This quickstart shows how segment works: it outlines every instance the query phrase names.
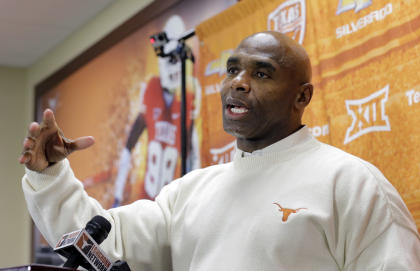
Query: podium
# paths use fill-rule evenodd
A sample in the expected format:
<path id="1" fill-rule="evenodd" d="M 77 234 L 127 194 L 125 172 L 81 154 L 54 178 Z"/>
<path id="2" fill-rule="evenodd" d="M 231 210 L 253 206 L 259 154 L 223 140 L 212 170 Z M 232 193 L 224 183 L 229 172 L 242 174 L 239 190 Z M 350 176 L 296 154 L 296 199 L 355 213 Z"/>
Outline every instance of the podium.
<path id="1" fill-rule="evenodd" d="M 0 271 L 73 271 L 77 269 L 66 268 L 57 266 L 48 265 L 32 264 L 30 265 L 18 266 L 16 267 L 0 268 Z"/>

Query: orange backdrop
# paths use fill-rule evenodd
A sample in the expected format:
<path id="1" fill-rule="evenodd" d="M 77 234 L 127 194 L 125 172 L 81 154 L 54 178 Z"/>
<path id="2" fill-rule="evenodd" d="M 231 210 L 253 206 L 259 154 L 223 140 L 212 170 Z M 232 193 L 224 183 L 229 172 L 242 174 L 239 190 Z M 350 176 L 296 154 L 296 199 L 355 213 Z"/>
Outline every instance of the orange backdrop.
<path id="1" fill-rule="evenodd" d="M 379 168 L 401 194 L 420 228 L 420 126 L 420 41 L 420 2 L 413 0 L 404 1 L 388 0 L 324 0 L 320 1 L 296 0 L 249 0 L 241 2 L 199 25 L 196 30 L 200 43 L 199 51 L 200 63 L 198 74 L 202 89 L 201 116 L 203 120 L 201 144 L 201 166 L 230 161 L 234 146 L 232 137 L 223 132 L 219 96 L 220 84 L 224 77 L 226 60 L 232 51 L 243 38 L 257 31 L 272 30 L 286 33 L 303 45 L 309 53 L 312 63 L 315 90 L 313 100 L 304 115 L 304 121 L 319 140 L 331 144 L 371 162 Z"/>
<path id="2" fill-rule="evenodd" d="M 417 153 L 420 149 L 420 78 L 418 70 L 420 66 L 420 2 L 413 0 L 400 1 L 392 0 L 324 0 L 320 1 L 298 0 L 243 0 L 196 27 L 197 38 L 188 43 L 193 48 L 196 58 L 195 74 L 201 86 L 201 92 L 195 106 L 201 110 L 195 122 L 198 132 L 202 167 L 231 160 L 234 149 L 234 138 L 223 132 L 219 91 L 225 72 L 225 62 L 241 39 L 257 31 L 272 30 L 284 32 L 302 44 L 310 55 L 313 68 L 314 97 L 304 116 L 304 121 L 319 140 L 336 146 L 369 161 L 378 167 L 399 191 L 420 228 L 420 157 Z M 73 154 L 69 159 L 78 177 L 82 179 L 89 194 L 97 198 L 104 206 L 109 207 L 113 200 L 114 181 L 120 152 L 125 143 L 129 129 L 138 113 L 141 85 L 158 74 L 157 59 L 148 41 L 149 35 L 161 31 L 166 18 L 174 14 L 180 14 L 187 27 L 192 28 L 205 17 L 216 14 L 230 5 L 227 1 L 198 1 L 188 0 L 181 3 L 81 68 L 42 97 L 41 108 L 53 107 L 60 125 L 69 138 L 92 134 L 97 140 L 95 146 L 85 151 Z M 142 197 L 147 137 L 144 132 L 133 150 L 133 166 L 125 191 L 127 203 Z"/>
<path id="3" fill-rule="evenodd" d="M 58 124 L 68 138 L 75 138 L 85 135 L 91 135 L 95 137 L 96 141 L 92 148 L 72 154 L 69 158 L 72 167 L 76 175 L 83 183 L 88 193 L 100 201 L 105 208 L 111 207 L 114 200 L 114 190 L 121 151 L 126 144 L 127 138 L 131 128 L 141 109 L 142 89 L 147 85 L 151 78 L 159 76 L 158 59 L 149 40 L 150 35 L 160 32 L 164 29 L 167 19 L 175 15 L 181 17 L 187 30 L 192 29 L 204 19 L 220 12 L 233 4 L 237 0 L 211 0 L 203 1 L 185 0 L 172 7 L 159 16 L 82 67 L 62 81 L 56 86 L 41 96 L 38 108 L 38 120 L 42 120 L 39 113 L 46 108 L 53 108 Z M 148 144 L 148 131 L 146 127 L 131 152 L 131 168 L 124 187 L 124 198 L 122 204 L 127 204 L 138 199 L 147 197 L 144 190 L 144 182 L 146 171 Z M 187 41 L 187 45 L 192 49 L 196 57 L 195 66 L 187 62 L 187 87 L 188 97 L 196 95 L 194 105 L 194 111 L 198 111 L 200 106 L 200 92 L 195 68 L 200 60 L 198 53 L 198 39 L 194 37 Z M 196 116 L 194 124 L 197 130 L 198 138 L 202 138 L 201 133 L 202 116 Z M 180 176 L 180 162 L 174 173 L 175 178 Z M 175 100 L 180 100 L 180 89 L 177 89 Z"/>

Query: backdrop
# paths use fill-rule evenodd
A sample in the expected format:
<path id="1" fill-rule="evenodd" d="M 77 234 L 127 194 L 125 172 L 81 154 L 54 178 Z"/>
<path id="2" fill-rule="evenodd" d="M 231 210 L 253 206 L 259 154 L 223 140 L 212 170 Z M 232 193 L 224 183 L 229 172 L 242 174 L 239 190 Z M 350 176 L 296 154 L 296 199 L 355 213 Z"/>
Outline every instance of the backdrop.
<path id="1" fill-rule="evenodd" d="M 243 38 L 257 31 L 272 30 L 286 33 L 305 47 L 311 59 L 313 71 L 314 95 L 311 103 L 304 115 L 304 123 L 310 127 L 313 135 L 323 142 L 331 144 L 362 158 L 376 165 L 399 191 L 415 219 L 420 228 L 420 103 L 420 2 L 413 0 L 400 1 L 386 0 L 330 0 L 316 1 L 294 0 L 249 0 L 241 2 L 199 25 L 196 30 L 200 40 L 199 54 L 201 58 L 198 75 L 202 88 L 201 116 L 205 121 L 202 128 L 201 155 L 202 166 L 229 161 L 232 157 L 234 145 L 232 137 L 223 132 L 219 96 L 220 84 L 225 74 L 226 59 Z"/>
<path id="2" fill-rule="evenodd" d="M 172 106 L 163 93 L 165 78 L 159 62 L 148 39 L 150 35 L 163 30 L 176 31 L 170 27 L 182 21 L 184 30 L 196 27 L 197 37 L 188 41 L 196 57 L 195 65 L 188 64 L 188 118 L 190 154 L 190 168 L 201 167 L 231 161 L 234 150 L 234 139 L 223 131 L 219 93 L 227 59 L 241 39 L 257 31 L 272 30 L 286 33 L 305 47 L 311 57 L 315 90 L 312 102 L 304 115 L 304 121 L 319 140 L 341 148 L 376 165 L 399 191 L 420 228 L 420 155 L 420 128 L 418 124 L 420 117 L 420 2 L 413 0 L 328 0 L 316 1 L 294 0 L 244 0 L 231 6 L 234 1 L 200 1 L 186 0 L 175 6 L 69 76 L 41 97 L 38 113 L 48 106 L 56 111 L 57 120 L 67 137 L 73 138 L 85 135 L 94 135 L 97 141 L 93 148 L 70 155 L 70 161 L 76 174 L 83 182 L 89 194 L 97 199 L 106 207 L 111 207 L 120 196 L 119 204 L 125 204 L 141 198 L 153 198 L 164 184 L 180 176 L 179 161 L 179 88 L 174 91 Z M 180 75 L 170 69 L 165 71 L 172 78 Z M 129 150 L 128 159 L 124 159 L 124 148 Z"/>

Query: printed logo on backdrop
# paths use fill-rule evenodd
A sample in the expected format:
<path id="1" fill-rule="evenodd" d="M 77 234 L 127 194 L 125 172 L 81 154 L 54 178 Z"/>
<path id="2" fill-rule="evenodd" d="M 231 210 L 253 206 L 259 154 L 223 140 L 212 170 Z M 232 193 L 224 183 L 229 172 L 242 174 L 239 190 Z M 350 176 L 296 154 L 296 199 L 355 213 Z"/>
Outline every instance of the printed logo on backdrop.
<path id="1" fill-rule="evenodd" d="M 207 64 L 205 72 L 205 76 L 209 76 L 214 74 L 218 74 L 220 76 L 224 75 L 226 72 L 226 65 L 228 58 L 232 55 L 233 51 L 233 49 L 229 49 L 221 52 L 220 57 L 216 59 L 211 61 Z"/>
<path id="2" fill-rule="evenodd" d="M 387 16 L 391 14 L 393 11 L 392 3 L 388 3 L 380 9 L 374 10 L 364 16 L 344 25 L 340 26 L 336 28 L 336 38 L 338 39 L 344 36 L 349 35 L 358 31 L 366 27 L 371 24 L 384 20 Z M 338 15 L 346 11 L 353 10 L 357 12 L 368 7 L 372 4 L 372 0 L 340 0 L 339 3 L 336 14 Z"/>
<path id="3" fill-rule="evenodd" d="M 367 133 L 383 131 L 391 131 L 391 129 L 388 117 L 385 112 L 385 104 L 388 99 L 389 89 L 389 85 L 388 85 L 365 98 L 356 100 L 346 100 L 345 102 L 348 114 L 352 117 L 352 125 L 347 129 L 344 144 L 347 144 L 357 138 Z"/>
<path id="4" fill-rule="evenodd" d="M 206 69 L 204 75 L 207 76 L 211 76 L 216 74 L 221 77 L 226 73 L 226 63 L 228 58 L 232 55 L 233 51 L 233 49 L 228 49 L 226 50 L 221 52 L 220 57 L 216 59 L 211 61 L 206 65 Z M 205 95 L 209 95 L 218 93 L 221 89 L 221 82 L 218 82 L 213 84 L 207 85 L 204 88 Z"/>
<path id="5" fill-rule="evenodd" d="M 337 15 L 350 10 L 354 10 L 356 13 L 365 8 L 366 8 L 372 4 L 372 0 L 339 0 L 339 2 L 336 13 Z"/>
<path id="6" fill-rule="evenodd" d="M 212 156 L 212 160 L 213 164 L 221 164 L 229 162 L 233 160 L 233 157 L 235 153 L 235 142 L 237 141 L 233 141 L 220 148 L 214 148 L 210 149 L 210 153 Z"/>
<path id="7" fill-rule="evenodd" d="M 288 0 L 280 5 L 272 12 L 268 16 L 268 30 L 277 31 L 285 34 L 302 44 L 304 39 L 305 32 L 306 18 L 306 13 L 305 0 Z"/>
<path id="8" fill-rule="evenodd" d="M 329 124 L 324 124 L 326 125 L 318 126 L 308 127 L 309 132 L 315 137 L 325 136 L 329 135 Z"/>
<path id="9" fill-rule="evenodd" d="M 407 91 L 406 90 L 405 94 L 408 100 L 408 106 L 412 106 L 414 104 L 420 103 L 420 91 L 416 91 L 415 89 L 412 89 Z"/>

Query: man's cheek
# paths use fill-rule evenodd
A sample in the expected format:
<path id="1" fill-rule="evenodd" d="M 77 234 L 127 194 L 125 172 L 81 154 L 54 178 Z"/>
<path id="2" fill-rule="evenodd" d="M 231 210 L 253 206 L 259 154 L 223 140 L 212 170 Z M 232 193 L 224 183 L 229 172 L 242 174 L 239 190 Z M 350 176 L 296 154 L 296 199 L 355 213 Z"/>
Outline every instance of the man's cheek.
<path id="1" fill-rule="evenodd" d="M 227 77 L 225 77 L 221 82 L 220 87 L 221 85 L 221 91 L 228 89 L 230 84 L 231 84 L 230 81 L 231 80 Z"/>
<path id="2" fill-rule="evenodd" d="M 226 86 L 222 84 L 220 91 L 220 95 L 222 102 L 224 101 L 227 94 L 227 90 L 229 90 L 225 87 Z"/>

